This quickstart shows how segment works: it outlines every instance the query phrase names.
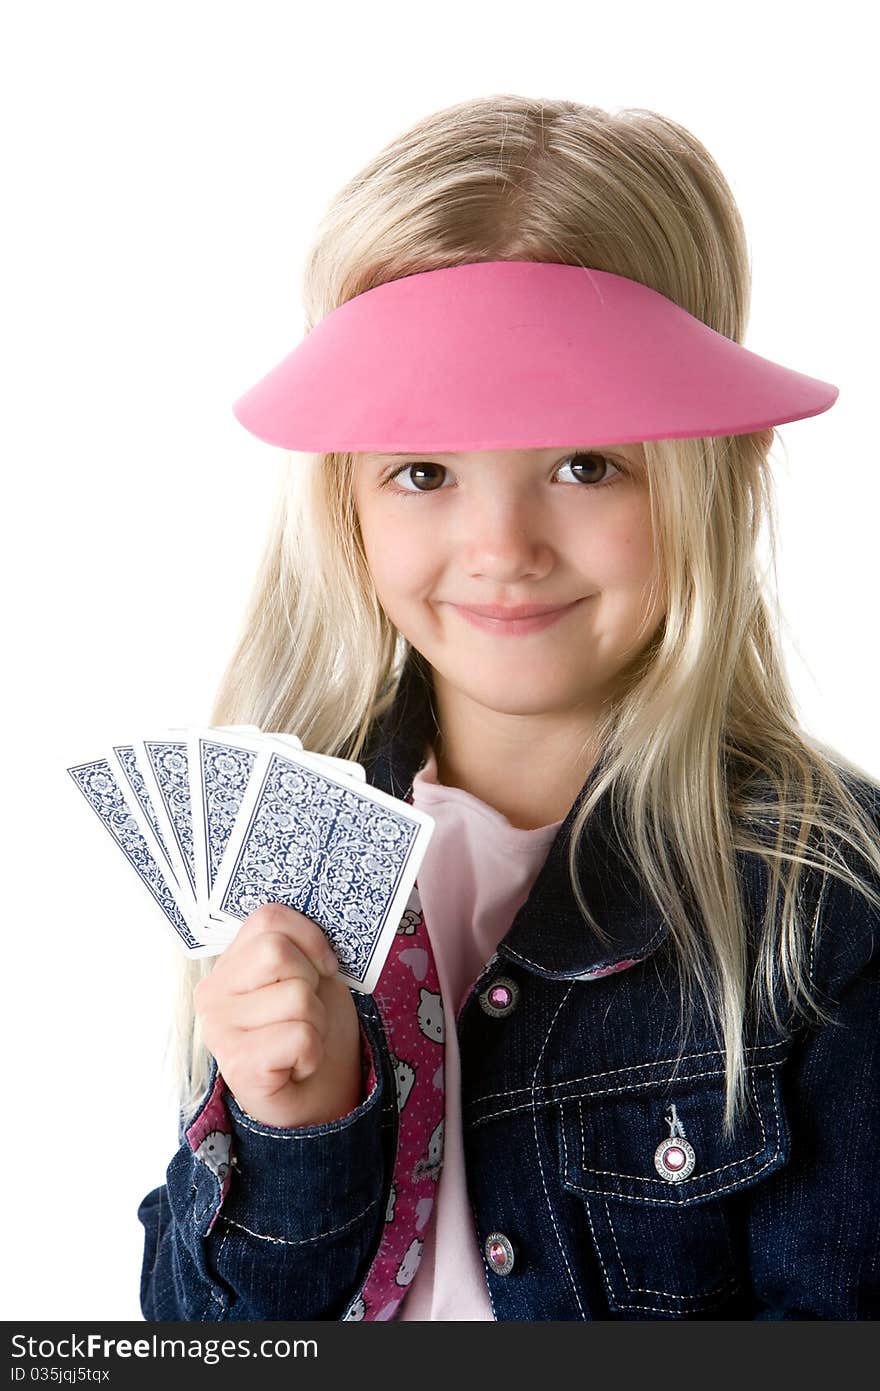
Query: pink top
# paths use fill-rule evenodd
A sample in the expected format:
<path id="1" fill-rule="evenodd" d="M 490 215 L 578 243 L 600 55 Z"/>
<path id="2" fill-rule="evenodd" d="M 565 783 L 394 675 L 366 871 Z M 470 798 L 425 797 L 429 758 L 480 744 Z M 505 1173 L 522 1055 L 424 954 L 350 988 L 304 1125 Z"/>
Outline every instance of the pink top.
<path id="1" fill-rule="evenodd" d="M 445 1101 L 443 1161 L 430 1223 L 425 1232 L 421 1262 L 397 1313 L 398 1320 L 492 1320 L 484 1262 L 466 1189 L 460 1106 L 460 1070 L 455 1016 L 478 975 L 508 930 L 518 909 L 525 901 L 562 821 L 531 830 L 515 828 L 504 815 L 464 790 L 439 784 L 435 755 L 431 750 L 426 764 L 414 777 L 412 802 L 435 818 L 436 827 L 418 875 L 419 891 L 444 1003 L 445 1027 L 444 1063 Z"/>

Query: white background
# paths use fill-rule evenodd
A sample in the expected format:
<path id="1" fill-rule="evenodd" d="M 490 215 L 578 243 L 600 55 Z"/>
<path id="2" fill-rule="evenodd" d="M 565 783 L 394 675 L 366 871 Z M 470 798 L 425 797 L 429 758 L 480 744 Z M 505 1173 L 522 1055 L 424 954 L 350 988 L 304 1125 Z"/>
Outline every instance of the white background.
<path id="1" fill-rule="evenodd" d="M 163 1065 L 174 945 L 155 909 L 64 771 L 121 738 L 207 717 L 252 581 L 281 457 L 237 426 L 230 403 L 301 339 L 301 263 L 319 217 L 338 186 L 415 119 L 465 97 L 502 91 L 659 110 L 690 127 L 723 167 L 746 221 L 755 277 L 746 347 L 840 387 L 839 402 L 822 416 L 782 427 L 780 575 L 794 685 L 806 727 L 876 775 L 880 770 L 876 685 L 878 475 L 872 416 L 876 396 L 875 117 L 873 53 L 850 2 L 815 13 L 796 4 L 632 4 L 604 7 L 585 3 L 304 5 L 216 0 L 29 4 L 6 7 L 0 43 L 3 146 L 2 311 L 6 771 L 3 1107 L 3 1316 L 8 1319 L 137 1319 L 143 1233 L 135 1212 L 142 1195 L 160 1183 L 177 1144 L 175 1103 Z"/>

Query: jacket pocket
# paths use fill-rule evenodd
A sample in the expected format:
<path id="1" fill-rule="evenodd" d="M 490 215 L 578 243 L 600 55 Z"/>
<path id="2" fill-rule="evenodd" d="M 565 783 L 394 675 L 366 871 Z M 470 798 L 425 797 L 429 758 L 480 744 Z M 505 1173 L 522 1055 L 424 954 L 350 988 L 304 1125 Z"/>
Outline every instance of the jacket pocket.
<path id="1" fill-rule="evenodd" d="M 724 1101 L 723 1057 L 706 1053 L 690 1076 L 625 1084 L 563 1101 L 560 1113 L 563 1188 L 582 1202 L 611 1309 L 639 1315 L 692 1316 L 741 1298 L 748 1288 L 748 1255 L 737 1195 L 766 1180 L 789 1159 L 789 1131 L 779 1087 L 778 1061 L 747 1069 L 747 1107 L 729 1138 L 721 1132 Z"/>

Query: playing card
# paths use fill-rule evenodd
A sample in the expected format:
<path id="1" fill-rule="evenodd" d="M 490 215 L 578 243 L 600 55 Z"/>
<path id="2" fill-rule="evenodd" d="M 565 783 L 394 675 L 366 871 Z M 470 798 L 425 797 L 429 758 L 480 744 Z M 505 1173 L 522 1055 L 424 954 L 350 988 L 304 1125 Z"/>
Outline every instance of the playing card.
<path id="1" fill-rule="evenodd" d="M 227 733 L 222 730 L 188 725 L 188 753 L 190 808 L 192 812 L 192 839 L 195 868 L 197 902 L 208 904 L 215 879 L 257 756 L 267 746 L 278 747 L 284 754 L 293 748 L 302 752 L 302 743 L 295 734 Z M 361 765 L 343 758 L 330 758 L 323 754 L 299 753 L 301 757 L 315 766 L 327 765 L 343 776 L 356 769 L 362 783 L 366 776 Z"/>
<path id="2" fill-rule="evenodd" d="M 195 904 L 198 919 L 208 925 L 210 917 L 205 901 L 198 898 L 195 874 L 186 730 L 174 729 L 131 741 L 137 763 L 141 771 L 178 881 Z"/>
<path id="3" fill-rule="evenodd" d="M 341 773 L 352 777 L 361 782 L 366 782 L 366 774 L 363 766 L 355 761 L 304 750 L 301 742 L 295 736 L 285 733 L 277 733 L 271 732 L 261 736 L 266 739 L 278 741 L 283 744 L 287 744 L 295 740 L 293 747 L 303 750 L 303 756 L 309 760 L 325 764 Z"/>
<path id="4" fill-rule="evenodd" d="M 218 867 L 224 853 L 258 753 L 271 745 L 286 753 L 292 749 L 302 751 L 302 742 L 295 736 L 287 734 L 266 734 L 238 731 L 231 733 L 216 728 L 191 726 L 186 729 L 193 856 L 196 899 L 206 914 Z M 362 782 L 366 773 L 359 763 L 301 751 L 301 758 L 317 767 L 326 766 L 341 776 L 354 775 Z"/>
<path id="5" fill-rule="evenodd" d="M 236 926 L 260 905 L 271 902 L 287 904 L 315 920 L 326 933 L 338 957 L 341 974 L 353 989 L 372 992 L 398 928 L 434 826 L 433 818 L 409 804 L 311 761 L 294 751 L 267 745 L 256 758 L 209 895 L 209 909 L 220 920 Z"/>
<path id="6" fill-rule="evenodd" d="M 204 930 L 203 936 L 211 940 L 231 941 L 236 932 L 215 918 L 197 873 L 189 758 L 189 725 L 133 742 L 136 757 L 153 798 L 158 820 L 164 832 L 175 874 L 191 895 L 196 907 L 197 918 Z M 221 729 L 217 733 L 246 739 L 255 737 L 253 733 L 240 729 L 237 734 Z M 291 736 L 291 740 L 302 746 L 296 736 Z"/>
<path id="7" fill-rule="evenodd" d="M 107 758 L 102 756 L 67 768 L 73 781 L 125 857 L 152 898 L 162 911 L 164 921 L 184 950 L 192 957 L 215 955 L 223 947 L 200 941 L 181 906 L 179 886 L 169 880 L 151 850 Z"/>
<path id="8" fill-rule="evenodd" d="M 165 837 L 131 744 L 120 741 L 113 743 L 107 751 L 106 756 L 112 772 L 123 793 L 151 851 L 169 881 L 179 884 L 177 873 L 167 847 Z"/>
<path id="9" fill-rule="evenodd" d="M 192 892 L 187 878 L 180 873 L 180 854 L 172 856 L 169 850 L 172 835 L 167 816 L 158 814 L 156 807 L 163 805 L 155 795 L 155 778 L 149 780 L 154 792 L 152 798 L 141 766 L 146 756 L 142 752 L 139 764 L 133 741 L 126 743 L 118 741 L 112 744 L 107 754 L 108 762 L 127 800 L 151 853 L 160 865 L 195 936 L 202 942 L 219 942 L 218 951 L 231 940 L 233 935 L 227 925 L 211 919 L 207 909 L 207 898 L 202 906 Z M 182 729 L 170 732 L 185 737 Z"/>
<path id="10" fill-rule="evenodd" d="M 287 732 L 264 734 L 253 724 L 203 729 L 193 726 L 174 727 L 149 738 L 114 742 L 104 757 L 67 769 L 153 897 L 180 945 L 189 955 L 216 955 L 234 938 L 242 918 L 216 916 L 210 904 L 210 890 L 258 752 L 271 748 L 300 758 L 304 766 L 329 772 L 341 784 L 363 786 L 367 777 L 362 766 L 353 761 L 305 751 L 298 736 Z"/>
<path id="11" fill-rule="evenodd" d="M 190 775 L 190 801 L 195 893 L 206 914 L 218 867 L 233 829 L 240 805 L 261 745 L 259 735 L 244 732 L 226 733 L 218 729 L 194 727 L 187 728 L 187 756 Z M 234 937 L 234 929 L 226 927 Z"/>

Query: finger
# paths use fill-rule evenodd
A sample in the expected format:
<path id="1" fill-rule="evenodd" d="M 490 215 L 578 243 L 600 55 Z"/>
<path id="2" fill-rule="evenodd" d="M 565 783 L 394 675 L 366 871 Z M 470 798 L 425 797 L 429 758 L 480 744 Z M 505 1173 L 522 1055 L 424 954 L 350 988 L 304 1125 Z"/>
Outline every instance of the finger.
<path id="1" fill-rule="evenodd" d="M 300 1021 L 312 1024 L 323 1040 L 327 1036 L 329 1021 L 327 1008 L 308 981 L 300 977 L 293 977 L 272 983 L 247 993 L 229 996 L 221 1013 L 222 1021 L 227 1027 L 247 1031 L 263 1028 L 270 1024 Z"/>
<path id="2" fill-rule="evenodd" d="M 320 1066 L 324 1056 L 324 1044 L 316 1028 L 306 1021 L 273 1023 L 260 1029 L 241 1032 L 231 1053 L 231 1063 L 224 1075 L 234 1094 L 237 1076 L 247 1076 L 249 1087 L 265 1087 L 267 1091 L 277 1087 L 292 1075 L 294 1080 L 304 1080 Z"/>
<path id="3" fill-rule="evenodd" d="M 338 961 L 329 941 L 319 925 L 305 915 L 285 905 L 265 904 L 248 916 L 231 944 L 221 956 L 221 961 L 226 963 L 225 970 L 235 969 L 236 977 L 239 956 L 252 950 L 252 944 L 266 935 L 280 935 L 286 937 L 310 962 L 312 966 L 319 974 L 330 977 L 336 974 Z M 267 984 L 273 977 L 269 976 L 255 984 Z"/>

